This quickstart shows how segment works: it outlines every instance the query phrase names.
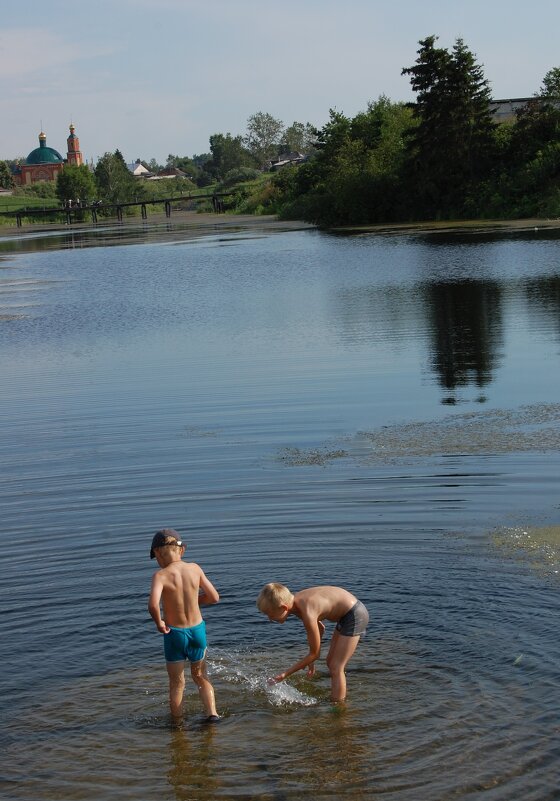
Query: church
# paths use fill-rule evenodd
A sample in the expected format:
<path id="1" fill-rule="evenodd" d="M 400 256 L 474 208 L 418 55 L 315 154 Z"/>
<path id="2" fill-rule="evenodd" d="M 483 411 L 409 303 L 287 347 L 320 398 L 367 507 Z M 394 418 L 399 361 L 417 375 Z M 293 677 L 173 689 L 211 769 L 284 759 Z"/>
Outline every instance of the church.
<path id="1" fill-rule="evenodd" d="M 45 133 L 41 131 L 39 135 L 39 147 L 31 151 L 23 164 L 16 166 L 13 172 L 13 179 L 16 186 L 28 186 L 38 182 L 54 181 L 66 164 L 81 165 L 83 161 L 79 140 L 75 133 L 74 124 L 69 125 L 70 134 L 67 139 L 67 152 L 65 160 L 56 149 L 47 146 Z"/>

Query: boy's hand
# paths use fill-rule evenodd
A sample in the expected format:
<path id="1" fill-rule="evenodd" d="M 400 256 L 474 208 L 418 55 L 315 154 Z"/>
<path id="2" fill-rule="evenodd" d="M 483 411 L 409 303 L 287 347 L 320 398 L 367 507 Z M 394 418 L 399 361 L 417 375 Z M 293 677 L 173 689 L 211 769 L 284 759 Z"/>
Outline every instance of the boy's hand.
<path id="1" fill-rule="evenodd" d="M 171 630 L 167 624 L 162 619 L 161 623 L 156 623 L 159 632 L 163 634 L 169 634 Z"/>
<path id="2" fill-rule="evenodd" d="M 281 673 L 274 677 L 269 678 L 266 682 L 270 685 L 273 685 L 282 681 L 286 678 L 286 677 L 285 673 Z"/>
<path id="3" fill-rule="evenodd" d="M 315 662 L 314 662 L 310 664 L 307 670 L 307 677 L 313 677 L 315 674 Z"/>

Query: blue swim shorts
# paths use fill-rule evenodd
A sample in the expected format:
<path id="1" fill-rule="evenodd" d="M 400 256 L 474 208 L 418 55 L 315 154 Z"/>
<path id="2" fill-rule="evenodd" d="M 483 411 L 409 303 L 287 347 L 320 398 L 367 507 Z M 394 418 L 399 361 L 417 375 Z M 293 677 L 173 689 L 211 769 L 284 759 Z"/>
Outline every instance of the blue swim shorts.
<path id="1" fill-rule="evenodd" d="M 205 621 L 203 621 L 195 626 L 186 628 L 170 627 L 171 631 L 167 634 L 163 634 L 165 661 L 170 662 L 184 661 L 187 659 L 191 662 L 197 662 L 204 659 L 207 646 Z"/>

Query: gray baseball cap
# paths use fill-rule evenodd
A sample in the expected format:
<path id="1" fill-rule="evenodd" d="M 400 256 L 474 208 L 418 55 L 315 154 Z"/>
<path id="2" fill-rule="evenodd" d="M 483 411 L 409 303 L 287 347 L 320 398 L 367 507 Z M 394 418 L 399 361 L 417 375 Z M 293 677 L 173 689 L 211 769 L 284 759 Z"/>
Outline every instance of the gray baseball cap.
<path id="1" fill-rule="evenodd" d="M 177 531 L 170 528 L 159 530 L 154 536 L 151 544 L 150 557 L 151 559 L 155 558 L 155 549 L 167 545 L 176 545 L 180 546 L 183 544 Z"/>

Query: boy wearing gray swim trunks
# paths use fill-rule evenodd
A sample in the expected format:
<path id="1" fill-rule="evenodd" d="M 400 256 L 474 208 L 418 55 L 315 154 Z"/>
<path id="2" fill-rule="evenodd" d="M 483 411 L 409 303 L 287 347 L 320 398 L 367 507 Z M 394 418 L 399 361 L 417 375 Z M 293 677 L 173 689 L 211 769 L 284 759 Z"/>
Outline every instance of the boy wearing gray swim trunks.
<path id="1" fill-rule="evenodd" d="M 307 675 L 312 676 L 315 671 L 315 661 L 320 656 L 321 640 L 325 630 L 322 620 L 328 620 L 336 623 L 326 661 L 331 677 L 331 690 L 332 700 L 336 703 L 344 701 L 346 694 L 346 682 L 345 669 L 358 644 L 361 635 L 365 632 L 370 617 L 365 606 L 353 594 L 342 588 L 333 586 L 320 586 L 302 590 L 294 594 L 284 585 L 276 583 L 269 583 L 263 587 L 257 601 L 257 607 L 274 622 L 283 623 L 291 613 L 300 618 L 304 624 L 309 645 L 309 653 L 290 668 L 269 680 L 272 683 L 279 682 L 296 672 L 307 667 Z"/>
<path id="2" fill-rule="evenodd" d="M 206 641 L 205 625 L 199 608 L 199 604 L 216 604 L 219 600 L 219 594 L 198 564 L 183 562 L 182 557 L 186 548 L 174 529 L 163 529 L 154 535 L 149 557 L 155 558 L 160 568 L 153 576 L 148 606 L 148 610 L 158 629 L 164 636 L 164 650 L 169 681 L 169 701 L 172 716 L 176 719 L 182 718 L 182 703 L 185 684 L 184 670 L 186 659 L 190 662 L 192 678 L 198 688 L 208 721 L 218 720 L 213 688 L 207 676 L 205 663 Z"/>

